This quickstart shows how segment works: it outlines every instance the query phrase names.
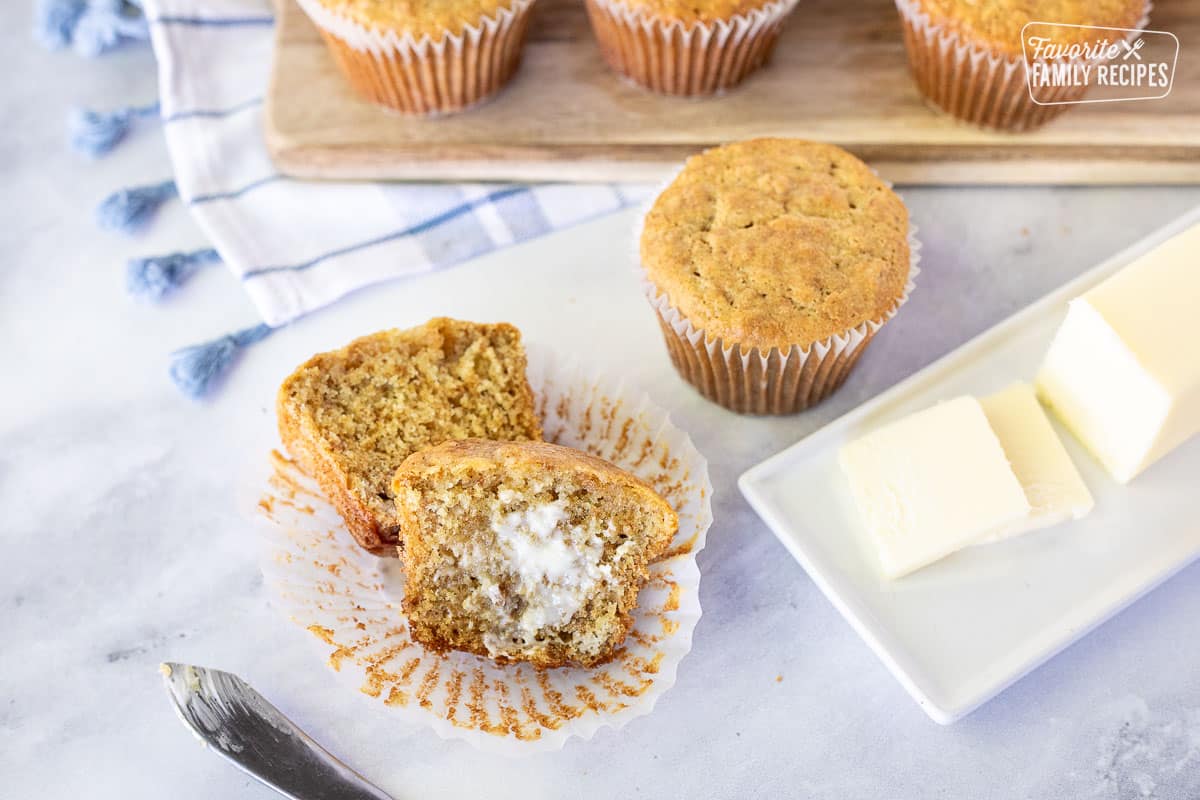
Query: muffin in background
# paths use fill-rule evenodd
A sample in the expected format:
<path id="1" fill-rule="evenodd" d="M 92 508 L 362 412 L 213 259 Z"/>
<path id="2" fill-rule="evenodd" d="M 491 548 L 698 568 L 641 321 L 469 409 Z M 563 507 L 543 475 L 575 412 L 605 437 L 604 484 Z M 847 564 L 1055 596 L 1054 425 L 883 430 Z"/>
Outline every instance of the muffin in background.
<path id="1" fill-rule="evenodd" d="M 766 138 L 730 144 L 693 156 L 654 202 L 644 221 L 638 245 L 647 294 L 657 314 L 672 362 L 683 378 L 709 399 L 735 412 L 761 414 L 791 414 L 821 401 L 840 386 L 873 336 L 907 298 L 915 268 L 915 254 L 910 246 L 908 211 L 898 196 L 866 164 L 836 146 L 793 139 Z"/>
<path id="2" fill-rule="evenodd" d="M 587 11 L 603 57 L 612 69 L 641 86 L 663 94 L 691 96 L 709 95 L 735 86 L 766 62 L 774 47 L 782 23 L 798 0 L 604 0 L 586 0 Z"/>
<path id="3" fill-rule="evenodd" d="M 532 0 L 343 0 L 296 0 L 321 33 L 337 63 L 354 90 L 366 100 L 405 113 L 422 115 L 461 111 L 497 93 L 515 73 L 520 61 Z"/>
<path id="4" fill-rule="evenodd" d="M 1088 27 L 1142 28 L 1147 24 L 1150 4 L 1144 0 L 930 0 L 895 0 L 902 22 L 911 71 L 921 93 L 931 103 L 956 118 L 980 127 L 1008 131 L 1033 129 L 1058 116 L 1087 93 L 1087 85 L 1054 87 L 1038 93 L 1041 104 L 1032 101 L 1027 85 L 1021 36 L 1022 28 L 1031 21 L 1087 27 L 1053 27 L 1046 29 L 1055 44 L 1083 43 L 1095 35 Z"/>

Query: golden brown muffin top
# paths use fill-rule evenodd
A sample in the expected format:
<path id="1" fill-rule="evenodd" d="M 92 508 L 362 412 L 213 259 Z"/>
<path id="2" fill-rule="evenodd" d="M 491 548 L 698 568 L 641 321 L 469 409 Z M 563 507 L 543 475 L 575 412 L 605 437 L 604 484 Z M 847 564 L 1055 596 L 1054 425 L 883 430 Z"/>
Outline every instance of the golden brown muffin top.
<path id="1" fill-rule="evenodd" d="M 642 17 L 655 18 L 667 23 L 678 21 L 688 24 L 700 22 L 709 23 L 721 20 L 728 20 L 737 15 L 743 15 L 767 5 L 774 0 L 611 0 L 616 4 L 628 9 L 639 12 Z"/>
<path id="2" fill-rule="evenodd" d="M 1074 25 L 1131 28 L 1137 24 L 1146 11 L 1144 0 L 917 0 L 918 7 L 929 16 L 932 22 L 955 31 L 966 40 L 1014 55 L 1022 54 L 1021 29 L 1030 21 L 1059 23 Z M 1086 28 L 1054 27 L 1040 28 L 1038 34 L 1048 36 L 1054 43 L 1067 45 L 1095 41 L 1099 33 Z"/>
<path id="3" fill-rule="evenodd" d="M 513 6 L 512 0 L 318 0 L 324 7 L 365 27 L 383 31 L 393 30 L 399 34 L 409 33 L 415 40 L 427 35 L 436 41 L 446 34 L 459 35 L 469 26 L 478 26 L 485 17 L 492 17 L 501 9 Z"/>
<path id="4" fill-rule="evenodd" d="M 889 314 L 904 292 L 909 275 L 908 212 L 898 196 L 861 161 L 836 146 L 793 139 L 769 138 L 737 142 L 694 155 L 654 203 L 645 220 L 640 243 L 641 260 L 648 278 L 687 320 L 727 346 L 739 344 L 745 349 L 804 347 Z"/>

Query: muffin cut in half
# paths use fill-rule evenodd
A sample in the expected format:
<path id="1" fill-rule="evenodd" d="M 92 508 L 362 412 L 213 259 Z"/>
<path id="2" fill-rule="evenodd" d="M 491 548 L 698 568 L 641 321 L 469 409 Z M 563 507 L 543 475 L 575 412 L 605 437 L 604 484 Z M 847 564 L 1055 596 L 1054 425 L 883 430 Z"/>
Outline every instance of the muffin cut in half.
<path id="1" fill-rule="evenodd" d="M 434 650 L 462 650 L 504 661 L 527 661 L 539 667 L 592 666 L 611 657 L 630 629 L 638 594 L 648 577 L 648 564 L 667 549 L 679 525 L 676 513 L 647 483 L 605 461 L 560 445 L 469 440 L 445 443 L 410 456 L 396 474 L 392 486 L 401 518 L 402 555 L 406 573 L 404 607 L 414 639 Z"/>
<path id="2" fill-rule="evenodd" d="M 526 358 L 518 329 L 508 324 L 484 324 L 437 318 L 410 330 L 388 330 L 355 340 L 343 349 L 317 355 L 297 369 L 280 387 L 277 405 L 279 429 L 284 446 L 327 495 L 360 545 L 378 555 L 395 556 L 399 520 L 391 492 L 392 476 L 407 457 L 420 449 L 452 439 L 483 437 L 494 439 L 539 440 L 542 433 L 526 375 Z"/>

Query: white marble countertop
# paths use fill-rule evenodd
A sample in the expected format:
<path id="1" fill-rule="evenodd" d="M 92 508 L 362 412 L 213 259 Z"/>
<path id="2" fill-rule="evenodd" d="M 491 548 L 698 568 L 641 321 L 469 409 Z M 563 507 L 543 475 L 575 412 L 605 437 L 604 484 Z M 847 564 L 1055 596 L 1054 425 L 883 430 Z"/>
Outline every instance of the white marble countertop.
<path id="1" fill-rule="evenodd" d="M 244 675 L 312 734 L 398 798 L 709 797 L 792 796 L 811 798 L 1200 798 L 1200 565 L 1194 565 L 960 723 L 939 728 L 915 705 L 746 505 L 734 486 L 741 470 L 798 439 L 1200 201 L 1200 190 L 1184 188 L 975 188 L 903 190 L 926 243 L 920 285 L 911 302 L 872 346 L 841 393 L 813 412 L 782 419 L 738 418 L 703 401 L 677 379 L 624 260 L 631 213 L 620 214 L 428 277 L 367 290 L 252 347 L 213 401 L 197 404 L 182 398 L 165 379 L 166 352 L 257 321 L 237 285 L 220 269 L 202 273 L 181 295 L 158 307 L 133 304 L 123 294 L 123 263 L 130 256 L 201 246 L 204 239 L 179 206 L 168 207 L 148 234 L 134 239 L 98 232 L 90 222 L 93 205 L 113 188 L 166 177 L 169 165 L 156 131 L 142 131 L 110 158 L 90 164 L 64 150 L 62 117 L 73 102 L 105 108 L 154 96 L 153 62 L 147 51 L 129 50 L 95 63 L 41 52 L 29 44 L 27 10 L 8 5 L 0 39 L 16 61 L 0 84 L 0 156 L 5 166 L 0 245 L 0 541 L 0 787 L 5 797 L 266 798 L 274 795 L 199 747 L 174 718 L 155 666 L 164 659 L 218 666 Z M 274 389 L 287 370 L 312 352 L 381 327 L 412 324 L 441 313 L 513 320 L 530 338 L 628 375 L 672 412 L 710 461 L 716 519 L 700 557 L 704 614 L 677 683 L 652 715 L 552 754 L 516 761 L 486 756 L 426 731 L 388 730 L 375 706 L 334 678 L 311 640 L 273 610 L 256 566 L 254 532 L 234 502 L 245 464 L 272 444 Z"/>

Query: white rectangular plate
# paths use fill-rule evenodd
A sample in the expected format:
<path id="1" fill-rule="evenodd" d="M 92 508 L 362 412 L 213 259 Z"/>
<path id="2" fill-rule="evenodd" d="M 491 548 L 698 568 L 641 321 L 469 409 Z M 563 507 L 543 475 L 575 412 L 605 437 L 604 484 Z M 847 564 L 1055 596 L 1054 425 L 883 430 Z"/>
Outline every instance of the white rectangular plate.
<path id="1" fill-rule="evenodd" d="M 1019 379 L 1032 380 L 1069 301 L 1156 245 L 1200 220 L 1199 208 L 1047 296 L 864 405 L 741 475 L 739 486 L 753 508 L 930 717 L 945 725 L 962 717 L 1200 556 L 1200 437 L 1183 445 L 1125 487 L 1116 483 L 1056 421 L 1055 426 L 1095 498 L 1096 508 L 1089 517 L 1006 542 L 968 548 L 912 575 L 890 582 L 882 577 L 837 462 L 841 445 L 893 419 L 964 393 L 989 394 Z"/>

